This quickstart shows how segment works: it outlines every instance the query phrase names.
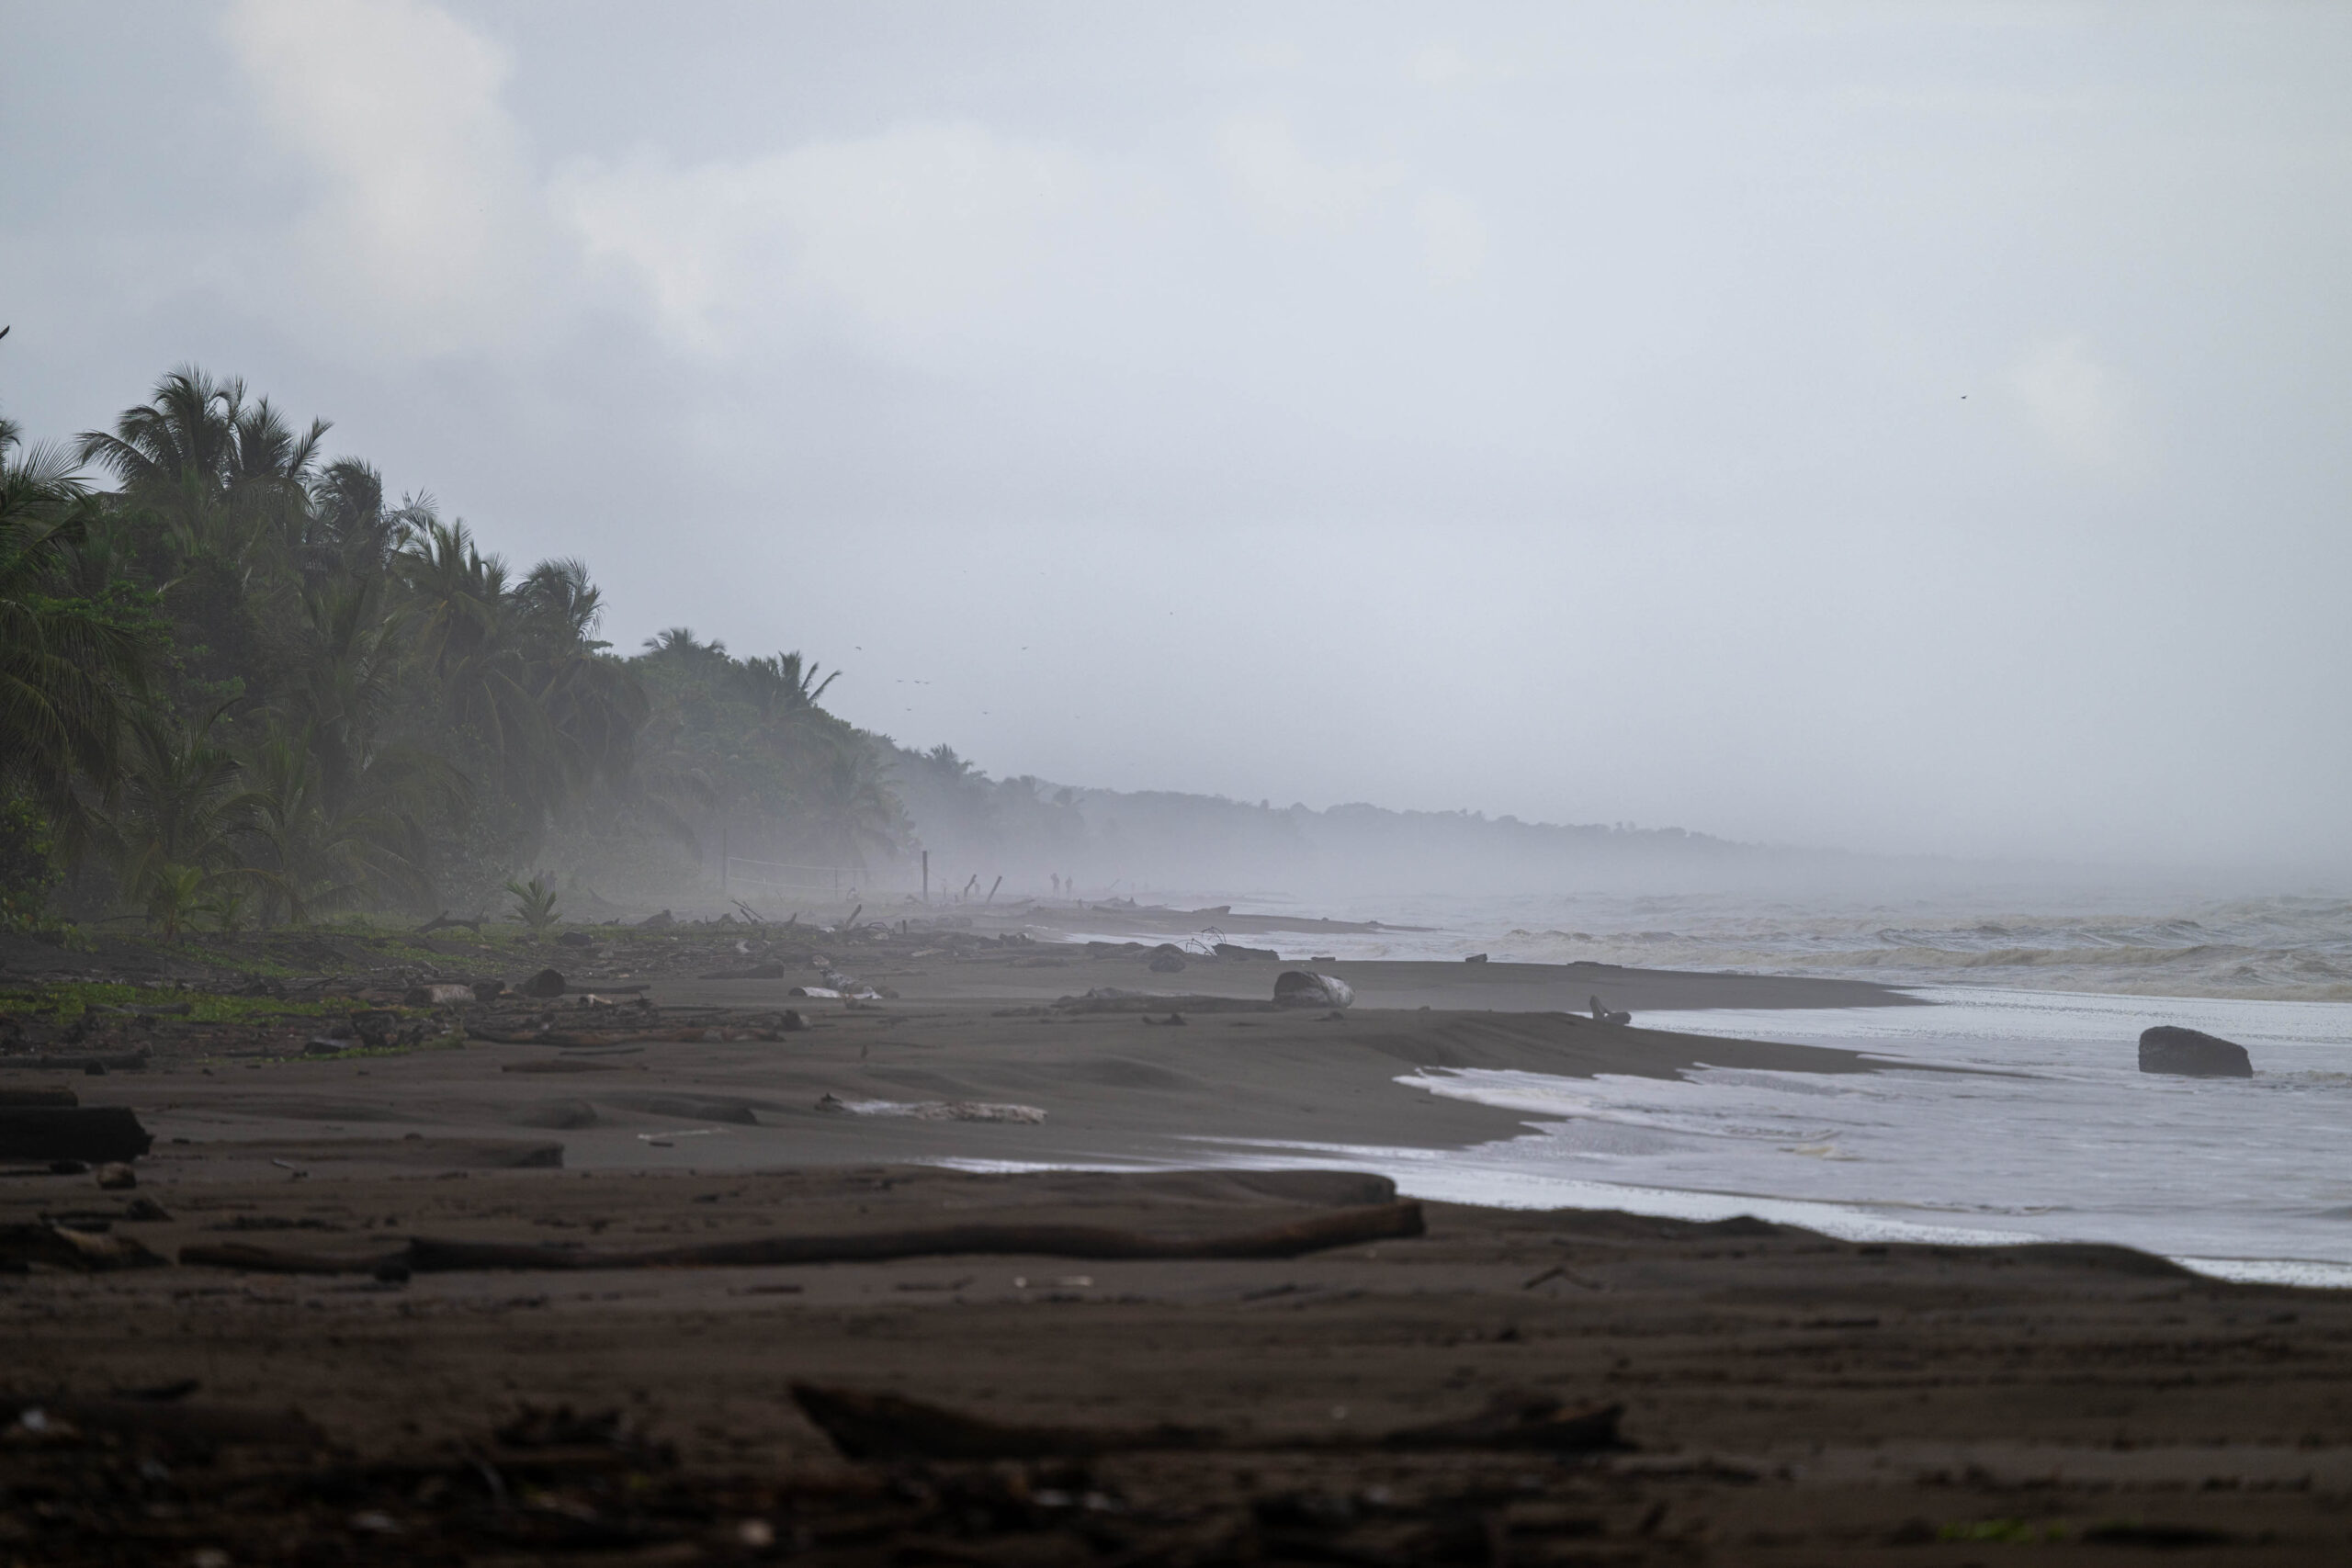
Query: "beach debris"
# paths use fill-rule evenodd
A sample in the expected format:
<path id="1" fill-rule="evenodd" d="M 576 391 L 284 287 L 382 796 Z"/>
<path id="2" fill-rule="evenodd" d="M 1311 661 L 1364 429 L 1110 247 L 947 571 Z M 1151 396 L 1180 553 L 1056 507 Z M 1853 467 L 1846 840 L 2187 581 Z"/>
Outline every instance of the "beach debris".
<path id="1" fill-rule="evenodd" d="M 1589 1005 L 1591 1015 L 1596 1021 L 1608 1024 L 1624 1025 L 1631 1023 L 1631 1011 L 1608 1010 L 1596 994 L 1589 997 Z"/>
<path id="2" fill-rule="evenodd" d="M 1464 962 L 1470 964 L 1485 964 L 1489 962 L 1489 954 L 1482 952 L 1465 956 Z"/>
<path id="3" fill-rule="evenodd" d="M 886 1117 L 901 1117 L 918 1120 L 1042 1123 L 1047 1113 L 1040 1108 L 1018 1104 L 969 1101 L 937 1101 L 902 1102 L 880 1100 L 844 1100 L 829 1093 L 816 1102 L 816 1109 L 831 1112 Z"/>
<path id="4" fill-rule="evenodd" d="M 563 933 L 556 938 L 556 944 L 563 947 L 580 949 L 589 949 L 594 947 L 594 938 L 585 931 L 572 931 Z"/>
<path id="5" fill-rule="evenodd" d="M 62 1055 L 0 1056 L 0 1068 L 7 1068 L 84 1073 L 92 1076 L 102 1076 L 110 1071 L 139 1071 L 149 1067 L 152 1059 L 149 1052 L 143 1048 L 136 1052 L 89 1055 Z"/>
<path id="6" fill-rule="evenodd" d="M 128 1107 L 36 1106 L 0 1107 L 0 1158 L 44 1161 L 74 1160 L 99 1163 L 132 1160 L 148 1153 L 154 1140 Z"/>
<path id="7" fill-rule="evenodd" d="M 2145 1030 L 2139 1038 L 2138 1063 L 2141 1072 L 2177 1076 L 2251 1077 L 2254 1074 L 2248 1053 L 2240 1045 L 2199 1031 L 2177 1026 L 2157 1026 Z"/>
<path id="8" fill-rule="evenodd" d="M 508 989 L 503 978 L 489 977 L 470 982 L 470 988 L 477 1002 L 486 1005 L 493 1003 Z"/>
<path id="9" fill-rule="evenodd" d="M 543 969 L 523 984 L 521 995 L 537 998 L 551 998 L 565 995 L 567 984 L 565 976 L 551 967 Z"/>
<path id="10" fill-rule="evenodd" d="M 428 935 L 435 931 L 447 929 L 469 929 L 479 934 L 485 915 L 480 912 L 469 919 L 452 919 L 445 908 L 433 919 L 415 928 L 413 934 Z"/>
<path id="11" fill-rule="evenodd" d="M 131 1165 L 117 1161 L 104 1163 L 96 1167 L 94 1173 L 96 1184 L 101 1190 L 117 1190 L 135 1189 L 139 1183 Z"/>
<path id="12" fill-rule="evenodd" d="M 1354 996 L 1351 987 L 1335 976 L 1302 970 L 1289 970 L 1277 976 L 1272 998 L 1278 1005 L 1288 1007 L 1310 1006 L 1344 1009 L 1353 1004 Z"/>
<path id="13" fill-rule="evenodd" d="M 843 993 L 835 987 L 820 986 L 795 986 L 788 990 L 787 995 L 794 997 L 817 999 L 842 999 Z"/>
<path id="14" fill-rule="evenodd" d="M 547 1245 L 411 1238 L 404 1252 L 334 1257 L 244 1244 L 191 1244 L 179 1254 L 182 1264 L 290 1273 L 372 1273 L 396 1264 L 416 1273 L 495 1269 L 553 1270 L 706 1267 L 775 1267 L 967 1255 L 1056 1257 L 1091 1260 L 1286 1258 L 1348 1246 L 1420 1235 L 1425 1228 L 1419 1204 L 1406 1201 L 1327 1212 L 1252 1231 L 1192 1237 L 1154 1235 L 1117 1229 L 1067 1224 L 978 1222 L 918 1229 L 761 1237 L 630 1252 L 600 1252 Z"/>
<path id="15" fill-rule="evenodd" d="M 251 1411 L 188 1404 L 184 1396 L 159 1390 L 145 1397 L 130 1395 L 104 1398 L 57 1397 L 19 1402 L 15 1424 L 0 1440 L 19 1438 L 77 1444 L 85 1433 L 104 1432 L 178 1456 L 197 1457 L 227 1447 L 278 1448 L 314 1450 L 324 1445 L 325 1433 L 299 1414 Z"/>
<path id="16" fill-rule="evenodd" d="M 1536 1392 L 1498 1393 L 1482 1412 L 1460 1419 L 1371 1434 L 1336 1433 L 1238 1435 L 1170 1424 L 1122 1427 L 1004 1423 L 889 1393 L 795 1382 L 789 1390 L 796 1404 L 848 1459 L 863 1461 L 1009 1461 L 1048 1458 L 1089 1458 L 1114 1453 L 1160 1450 L 1415 1450 L 1474 1449 L 1587 1453 L 1623 1447 L 1618 1431 L 1623 1405 L 1608 1404 L 1565 1412 L 1559 1398 Z"/>
<path id="17" fill-rule="evenodd" d="M 479 999 L 471 985 L 436 983 L 413 987 L 402 996 L 402 1006 L 450 1006 L 471 1004 Z"/>
<path id="18" fill-rule="evenodd" d="M 1186 966 L 1184 953 L 1177 944 L 1164 942 L 1147 952 L 1147 965 L 1154 973 L 1181 973 Z"/>
<path id="19" fill-rule="evenodd" d="M 1224 942 L 1213 943 L 1212 951 L 1216 957 L 1227 960 L 1259 960 L 1279 962 L 1279 954 L 1276 950 L 1248 947 Z"/>
<path id="20" fill-rule="evenodd" d="M 165 1265 L 166 1260 L 132 1237 L 76 1228 L 60 1224 L 17 1223 L 0 1224 L 0 1264 L 41 1264 L 83 1272 L 103 1272 Z"/>

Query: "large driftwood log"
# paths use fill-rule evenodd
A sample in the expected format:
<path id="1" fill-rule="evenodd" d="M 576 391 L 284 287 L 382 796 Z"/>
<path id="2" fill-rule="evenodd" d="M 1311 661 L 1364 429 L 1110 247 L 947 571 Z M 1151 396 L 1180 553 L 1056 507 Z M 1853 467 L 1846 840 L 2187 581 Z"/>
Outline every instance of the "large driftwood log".
<path id="1" fill-rule="evenodd" d="M 0 1396 L 0 1404 L 13 1411 L 40 1410 L 46 1428 L 54 1431 L 61 1422 L 78 1431 L 107 1431 L 139 1447 L 153 1446 L 174 1454 L 198 1456 L 228 1447 L 291 1448 L 315 1450 L 326 1442 L 324 1431 L 297 1413 L 259 1411 L 178 1403 L 169 1398 L 17 1394 Z"/>
<path id="2" fill-rule="evenodd" d="M 246 1271 L 298 1275 L 378 1274 L 400 1269 L 405 1266 L 405 1249 L 365 1257 L 348 1257 L 315 1254 L 243 1243 L 194 1243 L 181 1247 L 178 1259 L 183 1266 L 211 1267 Z"/>
<path id="3" fill-rule="evenodd" d="M 376 1273 L 403 1265 L 412 1272 L 615 1269 L 713 1267 L 766 1267 L 894 1260 L 918 1257 L 965 1255 L 1041 1256 L 1101 1260 L 1285 1258 L 1345 1246 L 1421 1235 L 1424 1227 L 1419 1204 L 1408 1201 L 1338 1211 L 1259 1230 L 1197 1238 L 1167 1237 L 1091 1226 L 984 1223 L 910 1230 L 769 1237 L 625 1252 L 604 1252 L 525 1244 L 413 1237 L 403 1252 L 348 1257 L 309 1253 L 243 1243 L 191 1244 L 179 1253 L 182 1264 L 279 1273 Z"/>
<path id="4" fill-rule="evenodd" d="M 1363 1434 L 1235 1434 L 1167 1424 L 1140 1427 L 1091 1427 L 1003 1423 L 888 1393 L 797 1382 L 790 1386 L 795 1403 L 848 1459 L 877 1461 L 976 1461 L 1092 1457 L 1119 1452 L 1178 1450 L 1363 1451 L 1492 1449 L 1553 1452 L 1587 1452 L 1620 1447 L 1621 1404 L 1562 1413 L 1560 1400 L 1543 1393 L 1502 1393 L 1478 1415 L 1441 1423 Z"/>
<path id="5" fill-rule="evenodd" d="M 415 1272 L 474 1269 L 573 1269 L 704 1267 L 759 1267 L 892 1260 L 916 1257 L 967 1255 L 1043 1256 L 1096 1260 L 1284 1258 L 1364 1242 L 1419 1235 L 1424 1228 L 1419 1204 L 1408 1201 L 1329 1213 L 1259 1230 L 1198 1238 L 1175 1238 L 1100 1227 L 1056 1224 L 979 1223 L 918 1229 L 799 1236 L 775 1236 L 631 1252 L 599 1252 L 527 1245 L 416 1238 L 410 1243 L 409 1264 Z"/>

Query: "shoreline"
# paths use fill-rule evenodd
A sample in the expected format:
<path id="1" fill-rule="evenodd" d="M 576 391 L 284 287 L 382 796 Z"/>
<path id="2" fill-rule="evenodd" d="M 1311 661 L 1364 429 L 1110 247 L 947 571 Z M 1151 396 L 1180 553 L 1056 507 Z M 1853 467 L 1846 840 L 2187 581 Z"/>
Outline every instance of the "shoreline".
<path id="1" fill-rule="evenodd" d="M 78 1234 L 163 1262 L 88 1273 L 58 1246 L 0 1277 L 13 1408 L 57 1412 L 0 1444 L 4 1496 L 117 1496 L 100 1481 L 134 1456 L 164 1467 L 138 1497 L 56 1517 L 0 1501 L 7 1549 L 28 1562 L 220 1550 L 241 1562 L 306 1550 L 365 1562 L 547 1553 L 562 1539 L 666 1561 L 948 1562 L 1919 1562 L 1918 1545 L 1993 1539 L 2030 1512 L 2039 1561 L 2118 1562 L 2118 1546 L 2202 1544 L 2253 1561 L 2325 1561 L 2352 1545 L 2352 1293 L 2227 1283 L 2120 1247 L 1845 1240 L 1743 1213 L 1700 1223 L 1596 1208 L 1511 1209 L 1423 1201 L 1412 1233 L 1284 1257 L 1181 1259 L 993 1251 L 814 1264 L 612 1267 L 612 1255 L 977 1224 L 1177 1238 L 1257 1233 L 1381 1206 L 1394 1183 L 1292 1154 L 1278 1170 L 1204 1168 L 1199 1132 L 1451 1153 L 1521 1133 L 1532 1118 L 1397 1082 L 1431 1066 L 1671 1080 L 1700 1063 L 1858 1082 L 1899 1065 L 1854 1050 L 1607 1025 L 1569 1013 L 1460 1005 L 1551 995 L 1571 977 L 1494 965 L 1336 965 L 1362 992 L 1430 1003 L 1285 1011 L 1262 1001 L 1281 966 L 1251 960 L 1156 975 L 1134 953 L 1078 958 L 1018 940 L 939 951 L 825 933 L 823 956 L 897 995 L 876 1004 L 787 998 L 819 961 L 807 942 L 768 978 L 705 978 L 782 942 L 709 928 L 576 953 L 579 994 L 453 1008 L 254 996 L 82 1012 L 76 1050 L 145 1048 L 141 1072 L 0 1072 L 0 1089 L 69 1088 L 84 1104 L 130 1107 L 158 1137 L 127 1192 L 79 1175 L 0 1174 L 0 1239 Z M 953 1429 L 1038 1432 L 1015 1457 L 865 1460 L 811 1424 L 797 1388 L 933 1406 Z M 1819 981 L 1627 975 L 1628 996 L 1819 998 Z M 1530 1450 L 1478 1412 L 1556 1406 L 1613 1438 L 1598 1447 Z M 522 1265 L 386 1271 L 419 1242 L 473 1244 Z M 338 1010 L 396 1043 L 304 1054 Z M 417 977 L 383 967 L 327 984 L 366 998 Z M 1094 1433 L 1208 1433 L 1096 1454 Z M 39 1047 L 62 1045 L 62 1015 L 21 1013 Z M 1474 1436 L 1401 1449 L 1379 1434 L 1433 1430 Z M 987 1161 L 1056 1165 L 1023 1175 L 952 1168 Z M 1069 1169 L 1088 1159 L 1166 1166 L 1146 1173 Z M 523 953 L 435 953 L 448 969 Z M 1056 1005 L 1105 988 L 1162 994 Z"/>

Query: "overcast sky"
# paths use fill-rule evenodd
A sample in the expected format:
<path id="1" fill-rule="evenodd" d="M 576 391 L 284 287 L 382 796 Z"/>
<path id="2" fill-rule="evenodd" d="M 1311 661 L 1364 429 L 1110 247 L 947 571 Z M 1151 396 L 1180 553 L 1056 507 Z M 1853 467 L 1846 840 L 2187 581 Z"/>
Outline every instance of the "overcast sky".
<path id="1" fill-rule="evenodd" d="M 238 375 L 467 521 L 514 561 L 579 553 L 605 586 L 617 645 L 681 623 L 745 653 L 796 648 L 843 674 L 832 699 L 856 723 L 1062 782 L 1686 827 L 1741 838 L 1903 851 L 2252 863 L 2334 875 L 2352 855 L 2352 7 L 2114 6 L 671 5 L 330 0 L 0 4 L 0 404 L 39 435 L 102 424 L 178 361 Z"/>

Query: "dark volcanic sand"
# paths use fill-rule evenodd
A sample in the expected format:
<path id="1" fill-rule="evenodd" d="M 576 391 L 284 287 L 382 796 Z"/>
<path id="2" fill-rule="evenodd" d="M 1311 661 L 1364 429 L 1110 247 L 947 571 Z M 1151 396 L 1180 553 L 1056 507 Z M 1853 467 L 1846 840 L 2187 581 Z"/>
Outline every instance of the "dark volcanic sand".
<path id="1" fill-rule="evenodd" d="M 0 1559 L 103 1561 L 362 1561 L 1329 1562 L 2341 1562 L 2352 1557 L 2352 1297 L 2211 1282 L 2116 1248 L 1860 1247 L 1783 1227 L 1428 1205 L 1428 1235 L 1283 1262 L 1091 1262 L 982 1256 L 806 1268 L 294 1278 L 192 1268 L 0 1276 L 0 1342 L 16 1402 L 199 1381 L 183 1408 L 301 1409 L 328 1439 L 299 1455 L 232 1449 L 140 1472 L 141 1446 L 17 1427 L 0 1448 Z M 356 1058 L 250 1063 L 163 1053 L 155 1071 L 94 1077 L 9 1073 L 7 1088 L 65 1081 L 88 1102 L 134 1105 L 161 1139 L 135 1193 L 98 1191 L 88 1177 L 0 1177 L 0 1224 L 97 1214 L 169 1257 L 189 1242 L 248 1241 L 363 1257 L 413 1235 L 627 1247 L 1004 1214 L 1191 1233 L 1235 1229 L 1377 1195 L 1363 1177 L 974 1175 L 909 1166 L 935 1158 L 1158 1164 L 1198 1156 L 1189 1134 L 1443 1146 L 1512 1135 L 1520 1118 L 1394 1084 L 1421 1066 L 1668 1074 L 1694 1063 L 1867 1072 L 1853 1054 L 1719 1041 L 1478 1008 L 1558 981 L 1498 965 L 1344 966 L 1363 996 L 1445 997 L 1444 1010 L 1363 1008 L 1334 1022 L 1298 1013 L 1195 1011 L 1184 1026 L 1033 1010 L 1034 999 L 1101 986 L 1258 997 L 1237 964 L 1147 976 L 1132 959 L 1051 969 L 913 960 L 861 969 L 905 997 L 876 1011 L 809 1006 L 816 1028 L 774 1040 L 594 1050 L 489 1044 Z M 1062 1468 L 850 1466 L 790 1404 L 786 1384 L 798 1378 L 911 1394 L 1010 1421 L 1211 1425 L 1262 1444 L 1253 1452 L 1128 1454 Z M 1623 1404 L 1627 1451 L 1597 1456 L 1309 1453 L 1282 1438 L 1461 1416 L 1510 1389 Z M 641 1443 L 531 1459 L 488 1434 L 523 1404 L 621 1409 L 677 1450 L 674 1464 Z M 815 1110 L 822 1097 L 1011 1101 L 1045 1109 L 1042 1125 L 873 1119 Z M 663 1025 L 695 999 L 776 1008 L 786 982 L 660 982 Z M 560 1145 L 567 1168 L 499 1168 L 526 1150 Z M 1720 981 L 1629 976 L 1666 996 Z M 160 1202 L 168 1220 L 119 1218 L 134 1197 Z"/>

